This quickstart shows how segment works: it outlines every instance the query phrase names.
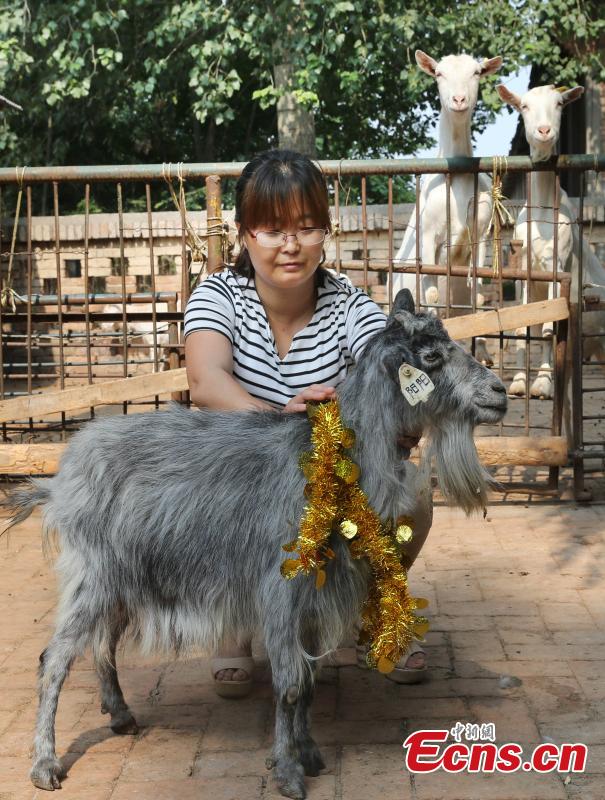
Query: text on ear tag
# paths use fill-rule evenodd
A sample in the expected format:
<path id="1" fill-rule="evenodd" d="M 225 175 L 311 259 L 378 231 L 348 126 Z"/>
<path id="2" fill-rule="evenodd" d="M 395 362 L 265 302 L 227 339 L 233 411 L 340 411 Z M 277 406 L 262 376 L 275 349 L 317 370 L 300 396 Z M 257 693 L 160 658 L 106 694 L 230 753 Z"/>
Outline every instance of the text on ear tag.
<path id="1" fill-rule="evenodd" d="M 427 374 L 420 370 L 404 362 L 399 368 L 398 372 L 399 376 L 401 391 L 408 403 L 413 406 L 420 402 L 425 402 L 430 394 L 435 388 L 433 383 Z"/>

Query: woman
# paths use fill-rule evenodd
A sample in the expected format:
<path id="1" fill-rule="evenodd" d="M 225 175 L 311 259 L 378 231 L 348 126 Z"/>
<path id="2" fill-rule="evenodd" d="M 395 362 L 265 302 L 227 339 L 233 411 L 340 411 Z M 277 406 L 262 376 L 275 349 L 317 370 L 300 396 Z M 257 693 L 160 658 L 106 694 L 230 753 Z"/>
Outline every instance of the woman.
<path id="1" fill-rule="evenodd" d="M 306 157 L 290 150 L 270 150 L 256 157 L 246 165 L 236 187 L 235 218 L 241 250 L 233 268 L 215 273 L 193 291 L 185 312 L 186 362 L 191 398 L 195 405 L 217 410 L 280 409 L 285 413 L 304 412 L 308 402 L 334 398 L 335 390 L 371 335 L 385 326 L 385 316 L 374 302 L 342 276 L 335 275 L 320 267 L 325 259 L 323 243 L 331 231 L 328 196 L 322 172 Z M 222 696 L 244 696 L 251 689 L 253 664 L 249 643 L 224 642 L 211 664 L 216 690 Z M 403 659 L 392 678 L 407 681 L 426 668 L 422 650 Z"/>

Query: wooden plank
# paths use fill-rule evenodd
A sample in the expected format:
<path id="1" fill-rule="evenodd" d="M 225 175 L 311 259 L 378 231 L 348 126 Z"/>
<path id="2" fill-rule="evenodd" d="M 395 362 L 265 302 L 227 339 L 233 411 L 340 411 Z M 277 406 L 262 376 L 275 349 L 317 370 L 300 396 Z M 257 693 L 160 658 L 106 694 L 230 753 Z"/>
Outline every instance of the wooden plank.
<path id="1" fill-rule="evenodd" d="M 565 437 L 477 437 L 475 441 L 480 459 L 487 466 L 564 466 L 568 460 L 567 442 Z M 67 445 L 62 443 L 54 444 L 5 444 L 0 446 L 0 474 L 15 475 L 42 474 L 50 475 L 57 471 L 60 457 Z M 413 460 L 417 460 L 418 451 L 414 451 Z"/>
<path id="2" fill-rule="evenodd" d="M 36 419 L 52 413 L 72 411 L 100 405 L 138 399 L 171 392 L 188 390 L 185 368 L 171 370 L 96 384 L 78 386 L 58 392 L 51 392 L 0 401 L 0 423 L 32 418 Z M 444 320 L 444 325 L 453 339 L 460 339 L 503 331 L 545 322 L 566 319 L 569 314 L 567 301 L 563 298 L 494 310 Z"/>
<path id="3" fill-rule="evenodd" d="M 559 298 L 503 308 L 498 310 L 487 311 L 458 317 L 452 317 L 442 321 L 452 339 L 461 339 L 497 333 L 507 330 L 514 330 L 518 328 L 566 319 L 570 316 L 567 298 Z"/>
<path id="4" fill-rule="evenodd" d="M 172 392 L 188 390 L 185 368 L 158 372 L 96 384 L 77 386 L 57 392 L 50 392 L 0 401 L 0 422 L 42 417 L 52 413 L 64 411 L 74 411 L 95 406 L 143 398 Z"/>
<path id="5" fill-rule="evenodd" d="M 485 466 L 565 466 L 568 462 L 568 443 L 566 437 L 558 436 L 525 437 L 517 436 L 486 436 L 476 438 L 475 442 L 480 459 Z"/>

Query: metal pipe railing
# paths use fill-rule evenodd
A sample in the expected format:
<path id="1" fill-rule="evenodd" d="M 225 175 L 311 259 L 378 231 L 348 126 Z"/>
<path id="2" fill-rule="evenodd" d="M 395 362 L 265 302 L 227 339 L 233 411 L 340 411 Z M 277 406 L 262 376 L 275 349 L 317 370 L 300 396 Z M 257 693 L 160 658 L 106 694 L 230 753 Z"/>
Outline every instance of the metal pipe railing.
<path id="1" fill-rule="evenodd" d="M 147 165 L 56 166 L 50 167 L 25 167 L 24 175 L 22 167 L 0 169 L 0 184 L 25 184 L 58 181 L 64 182 L 85 181 L 90 183 L 108 181 L 151 181 L 177 177 L 177 164 Z M 398 175 L 435 174 L 492 173 L 496 159 L 488 158 L 455 157 L 451 158 L 364 159 L 356 160 L 327 160 L 317 162 L 326 176 Z M 560 170 L 585 171 L 590 170 L 605 171 L 605 155 L 561 155 L 546 161 L 533 161 L 527 156 L 507 156 L 505 167 L 507 172 L 519 172 Z M 210 176 L 229 177 L 238 177 L 247 162 L 193 163 L 178 165 L 178 174 L 183 178 L 205 178 Z M 497 160 L 498 169 L 502 167 L 502 157 Z"/>

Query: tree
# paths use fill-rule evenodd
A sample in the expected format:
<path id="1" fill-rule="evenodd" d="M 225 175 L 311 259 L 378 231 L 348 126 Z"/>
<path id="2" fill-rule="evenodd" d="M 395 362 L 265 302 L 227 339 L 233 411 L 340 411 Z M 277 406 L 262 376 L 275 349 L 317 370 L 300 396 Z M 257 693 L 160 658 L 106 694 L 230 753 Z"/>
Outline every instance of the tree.
<path id="1" fill-rule="evenodd" d="M 67 164 L 239 160 L 277 142 L 276 106 L 285 89 L 275 81 L 275 69 L 281 62 L 289 65 L 288 87 L 299 106 L 313 114 L 318 158 L 376 157 L 410 153 L 430 143 L 428 131 L 439 107 L 434 83 L 417 69 L 412 55 L 417 46 L 438 57 L 450 52 L 465 51 L 480 56 L 501 54 L 506 62 L 499 79 L 532 62 L 557 83 L 570 83 L 589 70 L 599 79 L 605 79 L 597 44 L 605 26 L 597 2 L 558 0 L 491 0 L 477 1 L 411 0 L 404 5 L 398 0 L 299 0 L 271 3 L 243 0 L 163 2 L 152 0 L 56 0 L 8 0 L 0 11 L 0 90 L 25 107 L 24 114 L 5 112 L 0 116 L 0 148 L 5 164 Z M 499 107 L 493 80 L 485 84 L 475 120 L 480 131 Z"/>

